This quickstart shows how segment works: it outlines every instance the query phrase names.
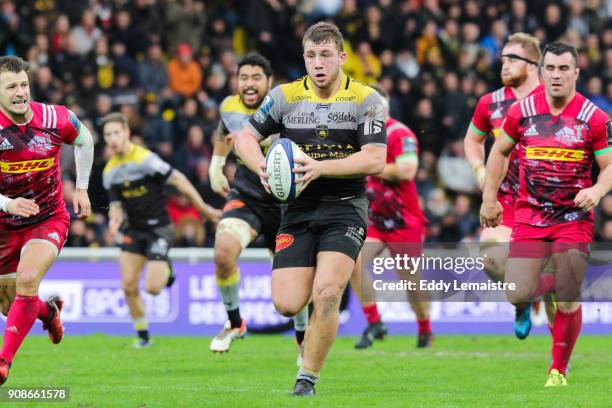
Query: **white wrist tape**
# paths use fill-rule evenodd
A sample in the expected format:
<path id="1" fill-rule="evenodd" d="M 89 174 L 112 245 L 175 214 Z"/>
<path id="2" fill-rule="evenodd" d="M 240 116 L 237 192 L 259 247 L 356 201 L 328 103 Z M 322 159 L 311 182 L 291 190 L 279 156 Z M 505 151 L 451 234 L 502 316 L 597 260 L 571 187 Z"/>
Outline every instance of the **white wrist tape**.
<path id="1" fill-rule="evenodd" d="M 12 200 L 12 199 L 1 194 L 0 195 L 0 210 L 5 211 L 3 212 L 8 212 L 8 208 L 7 210 L 8 205 Z"/>

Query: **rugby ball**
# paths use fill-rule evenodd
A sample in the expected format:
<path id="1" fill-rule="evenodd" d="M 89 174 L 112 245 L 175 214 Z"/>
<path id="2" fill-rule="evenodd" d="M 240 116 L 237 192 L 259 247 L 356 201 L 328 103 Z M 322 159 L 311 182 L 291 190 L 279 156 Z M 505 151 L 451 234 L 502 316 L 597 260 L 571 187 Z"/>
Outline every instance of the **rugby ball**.
<path id="1" fill-rule="evenodd" d="M 266 155 L 266 171 L 271 192 L 279 201 L 289 201 L 298 197 L 302 190 L 302 183 L 296 183 L 295 180 L 301 175 L 293 173 L 292 169 L 302 167 L 293 160 L 298 157 L 305 157 L 305 153 L 292 141 L 286 138 L 282 138 L 275 141 L 270 147 Z"/>

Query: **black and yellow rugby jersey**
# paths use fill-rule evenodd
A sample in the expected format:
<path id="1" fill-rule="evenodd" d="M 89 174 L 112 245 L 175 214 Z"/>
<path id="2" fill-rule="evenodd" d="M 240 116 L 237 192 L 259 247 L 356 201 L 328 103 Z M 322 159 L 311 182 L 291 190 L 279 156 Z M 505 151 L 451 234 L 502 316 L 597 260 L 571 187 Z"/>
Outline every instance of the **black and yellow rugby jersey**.
<path id="1" fill-rule="evenodd" d="M 246 107 L 238 95 L 233 95 L 225 98 L 220 107 L 220 113 L 221 119 L 217 131 L 218 134 L 221 138 L 232 132 L 239 132 L 257 110 Z M 275 199 L 265 191 L 260 181 L 259 176 L 248 169 L 239 159 L 234 182 L 232 187 L 245 196 L 261 201 L 269 203 L 276 203 Z M 265 156 L 268 148 L 262 146 L 262 152 Z"/>
<path id="2" fill-rule="evenodd" d="M 375 90 L 342 74 L 342 84 L 337 93 L 328 99 L 322 99 L 315 94 L 310 78 L 306 76 L 296 81 L 276 87 L 267 95 L 257 111 L 248 122 L 261 139 L 271 134 L 280 132 L 281 138 L 290 138 L 307 154 L 315 160 L 326 160 L 343 158 L 360 151 L 362 145 L 371 144 L 386 146 L 386 134 L 384 112 L 380 96 Z M 365 176 L 350 178 L 319 178 L 312 182 L 301 195 L 300 198 L 320 199 L 331 200 L 361 195 L 365 192 Z"/>
<path id="3" fill-rule="evenodd" d="M 103 171 L 103 186 L 109 193 L 109 202 L 120 201 L 127 214 L 127 221 L 131 227 L 144 229 L 171 224 L 167 208 L 167 195 L 165 191 L 165 183 L 174 169 L 154 153 L 143 147 L 133 144 L 129 153 L 124 156 L 113 156 L 106 165 Z"/>

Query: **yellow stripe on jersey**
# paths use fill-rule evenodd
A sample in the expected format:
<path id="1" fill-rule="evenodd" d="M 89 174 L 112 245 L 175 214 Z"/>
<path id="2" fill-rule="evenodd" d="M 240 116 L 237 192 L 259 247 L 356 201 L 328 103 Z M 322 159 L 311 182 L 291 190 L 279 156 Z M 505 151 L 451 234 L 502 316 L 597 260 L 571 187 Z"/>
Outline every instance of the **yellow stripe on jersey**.
<path id="1" fill-rule="evenodd" d="M 232 95 L 225 98 L 222 103 L 220 107 L 220 112 L 233 112 L 242 113 L 246 115 L 250 115 L 254 114 L 257 110 L 257 108 L 251 109 L 244 105 L 238 94 Z"/>
<path id="2" fill-rule="evenodd" d="M 319 103 L 348 102 L 359 104 L 363 102 L 369 95 L 376 92 L 374 89 L 360 82 L 354 80 L 341 73 L 341 83 L 340 88 L 335 95 L 327 99 L 323 99 L 316 95 L 313 89 L 313 85 L 309 76 L 305 76 L 297 80 L 290 83 L 281 85 L 280 87 L 288 103 L 295 103 L 305 101 Z"/>
<path id="3" fill-rule="evenodd" d="M 104 168 L 103 172 L 106 172 L 116 167 L 129 163 L 134 163 L 139 164 L 143 162 L 151 153 L 151 151 L 139 145 L 133 144 L 131 149 L 129 153 L 124 156 L 120 156 L 116 155 L 112 157 Z"/>
<path id="4" fill-rule="evenodd" d="M 51 158 L 32 160 L 13 162 L 0 162 L 0 171 L 7 173 L 17 174 L 31 172 L 36 172 L 46 170 L 52 167 L 55 163 L 55 158 L 51 156 Z"/>
<path id="5" fill-rule="evenodd" d="M 526 156 L 528 159 L 561 161 L 576 162 L 582 161 L 585 156 L 585 152 L 582 150 L 571 149 L 551 147 L 526 147 Z"/>

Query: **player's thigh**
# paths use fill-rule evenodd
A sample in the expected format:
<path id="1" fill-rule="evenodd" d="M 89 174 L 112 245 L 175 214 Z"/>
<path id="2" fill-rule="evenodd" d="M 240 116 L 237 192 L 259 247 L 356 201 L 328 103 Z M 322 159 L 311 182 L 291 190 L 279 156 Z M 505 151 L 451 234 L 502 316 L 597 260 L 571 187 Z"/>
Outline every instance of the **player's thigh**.
<path id="1" fill-rule="evenodd" d="M 216 230 L 214 249 L 214 259 L 216 264 L 222 267 L 229 267 L 235 264 L 243 249 L 257 236 L 257 232 L 252 228 L 248 222 L 241 218 L 229 217 L 221 218 Z"/>
<path id="2" fill-rule="evenodd" d="M 350 280 L 351 286 L 362 304 L 372 303 L 376 301 L 374 291 L 369 289 L 372 287 L 372 279 L 370 273 L 370 267 L 373 261 L 384 249 L 384 243 L 377 238 L 367 237 L 363 247 L 355 263 Z"/>
<path id="3" fill-rule="evenodd" d="M 507 269 L 505 275 L 505 283 L 514 284 L 514 289 L 508 287 L 506 292 L 508 299 L 511 303 L 518 303 L 528 301 L 536 290 L 538 285 L 538 278 L 544 267 L 550 258 L 528 258 L 509 256 L 507 263 Z"/>
<path id="4" fill-rule="evenodd" d="M 21 248 L 20 259 L 17 268 L 17 290 L 21 291 L 23 285 L 29 286 L 34 285 L 37 287 L 40 281 L 50 268 L 63 246 L 67 237 L 70 222 L 67 214 L 58 214 L 24 231 L 22 238 L 23 248 Z"/>
<path id="5" fill-rule="evenodd" d="M 558 302 L 564 302 L 568 303 L 578 301 L 580 297 L 580 291 L 585 273 L 588 266 L 588 254 L 578 249 L 570 249 L 562 252 L 554 252 L 552 255 L 552 262 L 554 266 L 555 274 L 555 290 Z"/>
<path id="6" fill-rule="evenodd" d="M 22 251 L 16 273 L 17 290 L 21 293 L 23 286 L 33 287 L 33 284 L 37 288 L 39 283 L 52 265 L 58 254 L 58 249 L 54 244 L 46 240 L 38 239 L 30 239 L 25 245 Z"/>
<path id="7" fill-rule="evenodd" d="M 315 273 L 315 269 L 313 265 L 312 267 L 292 267 L 272 269 L 272 299 L 276 309 L 281 314 L 285 316 L 293 316 L 301 311 L 310 301 Z"/>
<path id="8" fill-rule="evenodd" d="M 349 280 L 355 264 L 355 260 L 345 253 L 329 251 L 322 251 L 317 253 L 317 266 L 313 284 L 313 302 L 316 309 L 319 304 L 326 309 L 336 307 L 340 301 L 343 291 Z M 328 312 L 331 310 L 324 310 Z"/>
<path id="9" fill-rule="evenodd" d="M 10 274 L 0 275 L 0 310 L 2 314 L 7 315 L 10 307 L 15 297 L 16 291 L 16 284 L 15 273 Z"/>
<path id="10" fill-rule="evenodd" d="M 512 229 L 504 225 L 500 225 L 493 228 L 484 228 L 481 233 L 480 238 L 480 242 L 492 242 L 497 243 L 499 242 L 506 243 L 510 242 L 511 235 L 512 233 Z"/>
<path id="11" fill-rule="evenodd" d="M 246 248 L 257 236 L 261 228 L 261 220 L 257 215 L 253 206 L 249 205 L 247 200 L 233 189 L 228 196 L 228 200 L 223 210 L 223 214 L 216 230 L 215 241 L 215 251 L 217 247 L 216 243 L 219 239 L 223 242 L 228 241 L 238 241 L 240 245 L 240 250 Z M 228 236 L 234 237 L 234 240 L 229 240 Z M 235 247 L 235 243 L 230 245 Z"/>

